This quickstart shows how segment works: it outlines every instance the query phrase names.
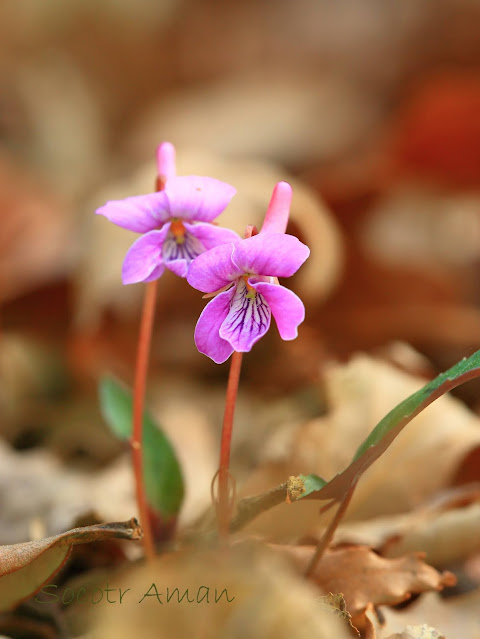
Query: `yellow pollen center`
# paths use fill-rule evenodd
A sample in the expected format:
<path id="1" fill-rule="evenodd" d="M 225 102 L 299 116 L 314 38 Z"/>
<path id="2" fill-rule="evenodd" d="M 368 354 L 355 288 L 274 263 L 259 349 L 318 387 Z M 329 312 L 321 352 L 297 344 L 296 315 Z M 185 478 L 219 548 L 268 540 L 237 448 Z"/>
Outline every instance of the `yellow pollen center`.
<path id="1" fill-rule="evenodd" d="M 181 220 L 172 220 L 170 225 L 170 229 L 175 238 L 177 244 L 183 244 L 185 241 L 185 234 L 186 230 Z"/>
<path id="2" fill-rule="evenodd" d="M 250 299 L 254 299 L 256 295 L 256 290 L 248 283 L 248 279 L 249 275 L 243 275 L 243 278 L 245 282 L 248 291 L 246 297 Z"/>

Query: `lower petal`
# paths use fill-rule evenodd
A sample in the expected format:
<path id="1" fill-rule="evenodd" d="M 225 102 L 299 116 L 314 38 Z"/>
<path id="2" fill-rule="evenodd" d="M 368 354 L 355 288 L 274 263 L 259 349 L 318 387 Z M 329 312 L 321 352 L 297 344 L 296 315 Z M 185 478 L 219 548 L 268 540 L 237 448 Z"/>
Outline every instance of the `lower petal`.
<path id="1" fill-rule="evenodd" d="M 254 291 L 251 297 L 250 290 L 243 279 L 238 279 L 228 314 L 221 326 L 219 333 L 220 337 L 228 341 L 235 351 L 248 352 L 252 347 L 269 329 L 271 318 L 271 311 L 263 295 Z"/>
<path id="2" fill-rule="evenodd" d="M 279 333 L 282 339 L 287 340 L 292 340 L 296 338 L 298 334 L 298 325 L 302 323 L 305 317 L 305 309 L 303 303 L 297 295 L 290 290 L 280 285 L 263 282 L 256 282 L 253 280 L 248 280 L 256 291 L 263 296 L 268 304 L 275 319 Z"/>
<path id="3" fill-rule="evenodd" d="M 231 291 L 227 291 L 219 294 L 207 304 L 199 318 L 195 330 L 194 337 L 196 346 L 199 351 L 211 358 L 214 362 L 219 364 L 225 362 L 230 356 L 234 350 L 230 344 L 219 336 L 219 330 L 230 308 Z"/>
<path id="4" fill-rule="evenodd" d="M 173 233 L 169 233 L 163 244 L 162 257 L 165 266 L 181 277 L 186 277 L 190 262 L 203 253 L 206 249 L 202 242 L 185 228 L 185 232 L 181 238 L 181 243 Z"/>
<path id="5" fill-rule="evenodd" d="M 162 255 L 162 245 L 169 229 L 169 223 L 165 227 L 157 231 L 150 231 L 136 240 L 127 253 L 122 268 L 122 279 L 124 284 L 128 284 L 151 281 L 160 277 L 164 270 Z"/>

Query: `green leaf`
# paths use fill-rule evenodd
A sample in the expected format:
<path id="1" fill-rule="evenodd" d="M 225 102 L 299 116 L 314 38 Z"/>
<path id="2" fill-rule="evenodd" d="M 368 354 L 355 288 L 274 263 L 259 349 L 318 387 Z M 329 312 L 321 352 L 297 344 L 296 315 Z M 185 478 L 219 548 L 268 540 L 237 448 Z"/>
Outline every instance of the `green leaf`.
<path id="1" fill-rule="evenodd" d="M 29 542 L 5 546 L 0 546 L 0 612 L 4 612 L 36 592 L 64 565 L 74 545 L 96 541 L 117 538 L 136 540 L 141 539 L 143 533 L 136 520 L 132 518 L 130 521 L 105 524 L 99 524 L 73 529 L 56 536 Z"/>
<path id="2" fill-rule="evenodd" d="M 173 448 L 170 442 L 148 413 L 144 411 L 143 424 L 143 438 L 144 476 L 146 496 L 149 504 L 152 508 L 166 518 L 177 515 L 184 496 L 184 484 L 180 466 Z M 112 378 L 106 377 L 101 380 L 99 387 L 100 405 L 103 416 L 113 433 L 122 440 L 129 440 L 132 433 L 133 402 L 131 392 Z"/>
<path id="3" fill-rule="evenodd" d="M 300 497 L 305 497 L 315 491 L 317 491 L 324 487 L 327 483 L 327 481 L 315 474 L 308 475 L 299 475 L 300 478 L 304 483 L 305 492 Z"/>
<path id="4" fill-rule="evenodd" d="M 336 501 L 343 499 L 367 469 L 385 452 L 396 437 L 410 421 L 430 404 L 444 394 L 456 387 L 480 375 L 480 351 L 476 351 L 470 358 L 465 358 L 427 384 L 418 391 L 407 398 L 386 415 L 371 432 L 357 450 L 349 466 L 318 489 L 303 494 L 302 497 L 323 500 L 332 499 Z"/>

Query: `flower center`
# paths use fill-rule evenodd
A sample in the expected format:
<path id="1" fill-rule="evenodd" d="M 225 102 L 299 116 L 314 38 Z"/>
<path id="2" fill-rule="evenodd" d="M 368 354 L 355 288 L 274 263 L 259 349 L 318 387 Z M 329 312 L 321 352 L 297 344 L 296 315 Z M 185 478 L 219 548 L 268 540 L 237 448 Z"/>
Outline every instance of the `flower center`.
<path id="1" fill-rule="evenodd" d="M 247 289 L 248 293 L 247 291 L 246 297 L 250 299 L 255 299 L 257 293 L 255 289 L 248 283 L 248 279 L 251 275 L 247 274 L 242 276 L 245 282 Z"/>
<path id="2" fill-rule="evenodd" d="M 184 244 L 185 240 L 185 236 L 186 230 L 182 221 L 177 218 L 172 218 L 170 225 L 170 230 L 174 237 L 177 244 Z"/>

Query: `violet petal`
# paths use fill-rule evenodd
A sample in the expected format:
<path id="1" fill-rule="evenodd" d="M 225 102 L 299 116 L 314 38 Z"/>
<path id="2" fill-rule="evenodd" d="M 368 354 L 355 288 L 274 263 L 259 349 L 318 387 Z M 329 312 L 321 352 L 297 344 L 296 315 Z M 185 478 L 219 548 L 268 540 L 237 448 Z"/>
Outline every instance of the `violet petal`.
<path id="1" fill-rule="evenodd" d="M 295 237 L 290 235 L 265 232 L 243 240 L 236 245 L 232 256 L 232 260 L 242 272 L 265 276 L 286 277 L 293 275 L 309 256 L 310 252 L 309 248 Z"/>
<path id="2" fill-rule="evenodd" d="M 209 222 L 218 216 L 226 207 L 237 190 L 232 186 L 214 178 L 195 176 L 181 176 L 169 179 L 166 184 L 164 192 L 168 199 L 171 216 L 184 220 Z"/>
<path id="3" fill-rule="evenodd" d="M 186 222 L 184 222 L 185 229 L 199 240 L 205 248 L 205 250 L 209 250 L 219 245 L 229 243 L 236 243 L 242 240 L 233 230 L 217 226 L 213 224 L 200 222 L 193 224 Z"/>
<path id="4" fill-rule="evenodd" d="M 169 203 L 164 191 L 149 194 L 130 197 L 121 200 L 112 200 L 96 210 L 97 214 L 103 215 L 113 223 L 123 228 L 139 233 L 145 233 L 159 228 L 170 218 Z"/>
<path id="5" fill-rule="evenodd" d="M 205 247 L 201 241 L 193 234 L 186 230 L 180 243 L 171 231 L 167 236 L 163 244 L 162 256 L 164 265 L 180 277 L 186 277 L 189 265 L 196 257 L 205 252 Z"/>
<path id="6" fill-rule="evenodd" d="M 229 311 L 219 330 L 219 334 L 221 338 L 228 341 L 235 351 L 248 352 L 252 347 L 269 329 L 271 318 L 271 311 L 265 299 L 261 293 L 249 290 L 244 279 L 239 277 L 236 285 Z"/>
<path id="7" fill-rule="evenodd" d="M 287 340 L 292 340 L 296 338 L 298 334 L 298 325 L 302 323 L 305 317 L 305 309 L 303 303 L 299 297 L 290 290 L 280 285 L 263 282 L 255 282 L 253 277 L 249 282 L 258 293 L 262 295 L 268 304 L 275 319 L 279 333 L 282 339 Z"/>
<path id="8" fill-rule="evenodd" d="M 203 253 L 190 264 L 187 280 L 191 286 L 203 292 L 208 293 L 214 292 L 222 288 L 232 282 L 242 273 L 233 263 L 231 257 L 234 246 L 233 242 L 217 246 Z"/>
<path id="9" fill-rule="evenodd" d="M 127 253 L 122 268 L 122 279 L 124 284 L 129 284 L 156 279 L 163 273 L 164 268 L 162 256 L 162 247 L 164 240 L 168 233 L 170 225 L 166 224 L 161 230 L 150 231 L 136 240 Z"/>
<path id="10" fill-rule="evenodd" d="M 198 320 L 195 330 L 194 336 L 197 349 L 202 353 L 211 358 L 214 362 L 219 364 L 225 362 L 230 356 L 234 350 L 230 344 L 219 336 L 219 331 L 220 327 L 228 313 L 230 306 L 231 291 L 227 291 L 219 294 L 206 305 Z"/>

